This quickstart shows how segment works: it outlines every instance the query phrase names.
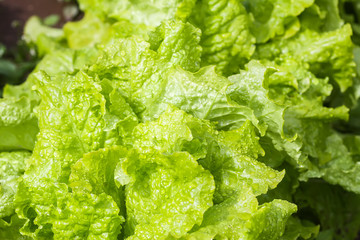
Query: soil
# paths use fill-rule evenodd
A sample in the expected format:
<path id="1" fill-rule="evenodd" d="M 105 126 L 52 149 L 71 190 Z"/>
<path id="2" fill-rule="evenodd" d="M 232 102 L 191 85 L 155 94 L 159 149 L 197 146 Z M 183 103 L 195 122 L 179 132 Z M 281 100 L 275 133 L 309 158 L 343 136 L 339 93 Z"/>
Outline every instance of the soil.
<path id="1" fill-rule="evenodd" d="M 0 43 L 2 43 L 6 46 L 10 48 L 16 46 L 17 41 L 21 38 L 23 30 L 24 25 L 29 17 L 36 15 L 42 18 L 46 17 L 53 14 L 57 14 L 60 18 L 58 25 L 59 27 L 66 21 L 63 15 L 63 8 L 70 3 L 60 2 L 56 0 L 0 0 Z"/>

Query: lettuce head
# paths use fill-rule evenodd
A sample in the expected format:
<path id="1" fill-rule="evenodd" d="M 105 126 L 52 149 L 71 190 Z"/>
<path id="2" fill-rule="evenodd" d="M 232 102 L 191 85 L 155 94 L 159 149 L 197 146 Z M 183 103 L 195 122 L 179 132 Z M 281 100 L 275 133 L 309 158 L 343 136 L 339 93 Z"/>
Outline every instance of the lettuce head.
<path id="1" fill-rule="evenodd" d="M 0 239 L 118 239 L 141 240 L 153 239 L 212 240 L 229 239 L 236 240 L 355 239 L 360 229 L 360 78 L 359 3 L 349 0 L 158 0 L 148 1 L 78 0 L 84 16 L 80 21 L 67 23 L 60 29 L 48 27 L 37 17 L 29 18 L 24 31 L 24 38 L 37 54 L 39 62 L 22 85 L 5 85 L 0 102 Z"/>

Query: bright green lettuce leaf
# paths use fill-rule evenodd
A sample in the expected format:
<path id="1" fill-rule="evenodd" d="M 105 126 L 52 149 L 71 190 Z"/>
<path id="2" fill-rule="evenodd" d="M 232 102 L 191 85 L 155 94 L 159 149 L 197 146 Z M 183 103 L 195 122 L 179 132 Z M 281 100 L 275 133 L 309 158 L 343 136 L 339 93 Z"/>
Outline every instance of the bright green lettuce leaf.
<path id="1" fill-rule="evenodd" d="M 73 73 L 84 67 L 85 65 L 90 64 L 96 60 L 98 54 L 98 50 L 94 48 L 84 48 L 80 50 L 76 50 L 65 48 L 64 49 L 53 51 L 45 55 L 37 65 L 33 72 L 29 76 L 25 82 L 20 85 L 9 85 L 9 84 L 4 87 L 4 98 L 12 97 L 17 99 L 23 97 L 30 99 L 33 106 L 33 108 L 38 105 L 40 101 L 40 97 L 37 93 L 33 88 L 35 84 L 37 76 L 36 74 L 40 71 L 45 71 L 47 75 L 54 76 L 61 73 Z"/>
<path id="2" fill-rule="evenodd" d="M 101 149 L 97 151 L 84 154 L 83 158 L 79 159 L 72 167 L 71 174 L 69 180 L 70 184 L 69 185 L 73 191 L 81 191 L 98 194 L 105 193 L 111 196 L 120 208 L 124 211 L 124 193 L 122 188 L 118 188 L 114 180 L 114 174 L 115 168 L 120 159 L 126 157 L 127 153 L 127 149 L 119 146 L 113 146 L 115 147 Z"/>
<path id="3" fill-rule="evenodd" d="M 111 43 L 104 46 L 100 55 L 96 63 L 89 68 L 89 74 L 97 76 L 101 79 L 109 79 L 120 90 L 125 99 L 129 102 L 135 113 L 139 114 L 147 108 L 151 106 L 161 92 L 165 80 L 163 76 L 170 69 L 175 66 L 180 66 L 187 70 L 194 71 L 198 70 L 200 66 L 200 59 L 201 49 L 198 45 L 200 38 L 200 32 L 190 24 L 185 24 L 179 21 L 169 21 L 165 22 L 150 35 L 150 44 L 139 37 L 133 37 L 125 39 L 116 39 Z"/>
<path id="4" fill-rule="evenodd" d="M 75 22 L 69 22 L 65 24 L 63 28 L 65 37 L 69 48 L 76 49 L 87 47 L 92 47 L 98 44 L 103 44 L 110 41 L 114 38 L 125 37 L 129 37 L 134 35 L 138 35 L 147 40 L 147 33 L 152 29 L 143 24 L 134 24 L 127 20 L 123 20 L 115 22 L 109 21 L 103 21 L 99 18 L 92 14 L 88 13 L 79 21 Z"/>
<path id="5" fill-rule="evenodd" d="M 328 31 L 332 31 L 340 28 L 344 23 L 340 16 L 338 5 L 339 5 L 339 0 L 315 0 L 315 2 L 312 6 L 308 8 L 300 15 L 301 27 L 303 28 L 307 28 L 315 30 L 319 32 Z"/>
<path id="6" fill-rule="evenodd" d="M 126 204 L 127 212 L 126 235 L 132 235 L 127 239 L 155 239 L 178 238 L 184 235 L 196 224 L 201 224 L 204 212 L 213 205 L 212 198 L 215 187 L 213 178 L 209 172 L 204 170 L 190 154 L 185 152 L 178 152 L 168 155 L 162 154 L 155 150 L 144 153 L 136 151 L 131 151 L 127 157 L 122 160 L 117 168 L 115 175 L 120 185 L 126 185 Z"/>
<path id="7" fill-rule="evenodd" d="M 57 29 L 49 27 L 42 23 L 41 19 L 38 17 L 31 17 L 27 22 L 27 24 L 25 28 L 24 36 L 28 41 L 32 42 L 36 42 L 39 35 L 44 34 L 45 34 L 50 37 L 56 38 L 60 38 L 63 36 L 63 32 L 61 29 Z"/>
<path id="8" fill-rule="evenodd" d="M 332 31 L 321 33 L 308 29 L 298 34 L 290 39 L 283 39 L 258 47 L 256 57 L 260 59 L 264 58 L 273 60 L 278 58 L 283 59 L 291 57 L 295 59 L 300 63 L 304 63 L 307 69 L 320 78 L 328 77 L 337 84 L 342 92 L 352 86 L 355 75 L 355 66 L 353 52 L 353 44 L 350 37 L 352 33 L 350 25 L 344 25 L 342 28 Z"/>
<path id="9" fill-rule="evenodd" d="M 203 49 L 201 63 L 202 66 L 212 65 L 216 65 L 217 71 L 226 75 L 230 75 L 238 72 L 240 67 L 249 60 L 255 49 L 255 39 L 250 32 L 249 28 L 250 24 L 248 15 L 244 7 L 239 0 L 223 0 L 213 1 L 205 0 L 198 2 L 194 9 L 193 14 L 190 19 L 191 22 L 202 30 L 202 35 L 200 44 Z"/>
<path id="10" fill-rule="evenodd" d="M 23 225 L 25 221 L 19 219 L 15 213 L 14 198 L 18 188 L 18 178 L 24 173 L 25 169 L 25 162 L 31 155 L 31 153 L 27 151 L 14 151 L 12 152 L 1 152 L 0 155 L 0 238 L 6 240 L 14 240 L 31 239 L 27 237 L 20 234 L 19 230 Z"/>
<path id="11" fill-rule="evenodd" d="M 336 108 L 331 108 L 323 107 L 321 101 L 311 100 L 304 98 L 301 102 L 288 108 L 285 115 L 285 130 L 287 134 L 296 134 L 300 140 L 304 142 L 303 150 L 305 151 L 313 157 L 321 159 L 321 155 L 325 152 L 322 152 L 322 147 L 326 145 L 322 138 L 323 134 L 330 135 L 331 131 L 327 131 L 326 128 L 328 128 L 330 123 L 335 121 L 339 119 L 344 120 L 348 120 L 348 109 L 343 106 Z"/>
<path id="12" fill-rule="evenodd" d="M 134 24 L 132 23 L 128 20 L 123 19 L 113 23 L 111 26 L 110 33 L 113 35 L 112 38 L 124 38 L 134 36 L 141 36 L 144 40 L 148 40 L 149 36 L 148 35 L 151 30 L 153 30 L 154 29 L 144 24 Z"/>
<path id="13" fill-rule="evenodd" d="M 36 75 L 36 89 L 41 97 L 41 102 L 37 112 L 40 128 L 45 131 L 40 133 L 39 139 L 51 141 L 63 134 L 71 141 L 78 143 L 69 147 L 82 150 L 75 155 L 80 156 L 84 153 L 115 144 L 120 140 L 116 129 L 109 126 L 114 124 L 106 121 L 117 121 L 117 119 L 106 120 L 106 114 L 112 115 L 112 111 L 107 111 L 107 102 L 105 97 L 102 93 L 103 90 L 100 82 L 83 72 L 79 71 L 74 75 L 70 75 L 62 74 L 51 77 L 41 70 Z M 44 134 L 48 131 L 55 134 L 54 139 Z M 52 124 L 54 124 L 53 129 L 49 129 Z"/>
<path id="14" fill-rule="evenodd" d="M 20 233 L 35 239 L 72 239 L 76 238 L 103 239 L 116 239 L 121 229 L 121 225 L 124 221 L 123 217 L 119 215 L 119 209 L 112 197 L 105 194 L 93 194 L 76 190 L 72 192 L 68 192 L 68 187 L 64 184 L 60 184 L 56 185 L 48 181 L 42 181 L 41 185 L 48 185 L 46 189 L 42 186 L 42 189 L 33 190 L 31 194 L 37 198 L 37 204 L 41 204 L 41 201 L 51 202 L 55 205 L 48 207 L 41 205 L 35 205 L 26 207 L 23 212 L 18 213 L 21 218 L 28 218 L 24 227 L 20 229 Z M 24 192 L 25 188 L 20 186 L 17 198 L 18 203 L 28 203 L 29 193 Z"/>
<path id="15" fill-rule="evenodd" d="M 139 124 L 134 130 L 134 147 L 148 154 L 152 154 L 154 148 L 167 154 L 173 154 L 179 151 L 187 151 L 198 158 L 200 164 L 211 172 L 215 180 L 215 188 L 214 202 L 219 204 L 215 205 L 205 212 L 203 222 L 194 227 L 183 239 L 212 239 L 217 236 L 239 239 L 276 239 L 283 234 L 287 218 L 296 208 L 285 201 L 277 201 L 259 207 L 255 196 L 264 193 L 273 188 L 280 182 L 283 176 L 283 172 L 277 172 L 255 160 L 259 154 L 263 154 L 253 127 L 249 121 L 245 122 L 240 129 L 229 131 L 217 131 L 214 125 L 205 120 L 201 120 L 173 107 L 169 107 L 156 121 Z M 131 180 L 128 175 L 120 174 L 116 177 L 119 182 L 127 183 Z M 277 219 L 278 225 L 274 225 L 272 229 L 266 229 L 268 222 Z M 142 171 L 137 174 L 144 174 Z M 153 165 L 148 165 L 149 169 Z"/>
<path id="16" fill-rule="evenodd" d="M 35 44 L 39 55 L 42 56 L 52 51 L 66 46 L 64 39 L 64 34 L 62 29 L 52 28 L 43 24 L 39 17 L 33 16 L 27 21 L 24 30 L 24 37 L 27 42 L 31 44 Z"/>
<path id="17" fill-rule="evenodd" d="M 252 61 L 247 65 L 245 70 L 240 72 L 240 74 L 228 77 L 232 84 L 225 90 L 230 99 L 234 101 L 240 105 L 245 106 L 254 111 L 254 114 L 262 125 L 266 125 L 261 132 L 262 136 L 270 124 L 270 131 L 277 131 L 278 134 L 283 135 L 282 131 L 284 110 L 285 106 L 278 104 L 268 97 L 268 90 L 265 84 L 266 79 L 277 70 L 269 68 L 256 61 Z"/>
<path id="18" fill-rule="evenodd" d="M 258 210 L 254 215 L 251 220 L 248 228 L 250 230 L 248 234 L 250 239 L 278 239 L 284 232 L 287 220 L 288 217 L 297 210 L 296 205 L 283 200 L 273 200 L 272 202 L 261 205 Z M 278 219 L 275 224 L 274 223 L 274 219 Z"/>
<path id="19" fill-rule="evenodd" d="M 16 151 L 12 152 L 0 152 L 0 170 L 1 168 L 0 175 L 0 219 L 9 216 L 13 214 L 15 209 L 13 201 L 14 201 L 14 197 L 17 191 L 17 185 L 18 185 L 17 181 L 20 176 L 24 173 L 25 169 L 25 160 L 30 157 L 31 153 L 26 151 Z"/>
<path id="20" fill-rule="evenodd" d="M 318 156 L 311 153 L 312 150 L 306 149 L 302 151 L 302 147 L 307 138 L 313 138 L 312 132 L 308 136 L 301 128 L 297 133 L 296 126 L 292 128 L 290 123 L 300 121 L 304 118 L 311 119 L 328 122 L 337 119 L 347 119 L 346 108 L 329 109 L 322 106 L 324 100 L 331 90 L 331 86 L 327 84 L 326 79 L 318 79 L 305 69 L 300 71 L 298 65 L 291 65 L 291 61 L 283 66 L 272 65 L 266 66 L 254 61 L 248 65 L 246 70 L 229 78 L 234 84 L 230 85 L 228 80 L 220 77 L 215 74 L 212 68 L 205 68 L 194 74 L 178 69 L 172 70 L 167 77 L 168 81 L 159 98 L 154 101 L 142 114 L 142 118 L 152 120 L 147 116 L 157 117 L 167 108 L 168 104 L 172 104 L 185 111 L 201 119 L 208 119 L 218 123 L 220 128 L 238 128 L 249 118 L 263 135 L 264 133 L 270 144 L 265 150 L 273 149 L 285 153 L 291 157 L 290 162 L 300 168 L 309 169 L 312 165 L 307 159 L 308 154 L 318 158 Z M 270 155 L 264 158 L 272 165 L 271 161 L 284 161 Z M 284 131 L 284 121 L 285 113 L 287 113 L 289 125 Z M 293 121 L 288 109 L 296 113 Z M 308 144 L 316 149 L 316 143 Z M 276 96 L 290 96 L 283 99 Z M 318 111 L 310 112 L 309 109 Z M 229 119 L 225 118 L 229 115 Z"/>
<path id="21" fill-rule="evenodd" d="M 23 97 L 30 99 L 33 103 L 34 101 L 34 105 L 38 105 L 40 99 L 36 92 L 32 90 L 32 86 L 34 85 L 30 79 L 28 78 L 25 82 L 19 85 L 11 85 L 9 84 L 5 85 L 3 92 L 3 97 L 6 98 L 13 98 L 18 99 L 22 97 Z"/>
<path id="22" fill-rule="evenodd" d="M 189 23 L 185 23 L 178 21 L 170 20 L 172 21 L 165 21 L 152 32 L 149 35 L 150 48 L 157 53 L 157 64 L 161 65 L 164 70 L 174 66 L 179 66 L 188 71 L 197 71 L 200 67 L 200 57 L 202 49 L 199 45 L 201 31 Z"/>
<path id="23" fill-rule="evenodd" d="M 128 0 L 122 1 L 104 0 L 106 1 L 92 0 L 80 0 L 79 3 L 81 9 L 97 15 L 102 18 L 112 18 L 118 20 L 126 19 L 136 24 L 144 24 L 153 27 L 157 27 L 162 21 L 173 18 L 184 19 L 189 16 L 195 3 L 195 0 L 158 0 L 146 2 L 130 1 Z"/>
<path id="24" fill-rule="evenodd" d="M 249 220 L 254 212 L 256 212 L 258 205 L 256 198 L 249 189 L 243 188 L 245 189 L 240 189 L 241 192 L 232 196 L 223 202 L 212 207 L 207 210 L 204 215 L 204 219 L 201 225 L 192 230 L 189 235 L 184 238 L 187 239 L 199 239 L 209 240 L 213 239 L 217 236 L 223 239 L 246 239 L 247 230 L 245 225 L 247 220 Z"/>
<path id="25" fill-rule="evenodd" d="M 116 240 L 121 229 L 121 225 L 124 221 L 123 217 L 118 215 L 119 213 L 119 209 L 111 196 L 109 196 L 103 193 L 98 195 L 75 191 L 73 193 L 60 195 L 57 204 L 62 207 L 55 212 L 53 217 L 54 219 L 49 218 L 52 223 L 52 230 L 54 234 L 54 239 L 85 239 L 83 238 L 92 239 L 107 239 Z"/>
<path id="26" fill-rule="evenodd" d="M 28 162 L 29 167 L 24 176 L 20 185 L 21 191 L 16 195 L 17 212 L 21 218 L 28 219 L 22 231 L 23 234 L 37 238 L 43 237 L 48 238 L 54 235 L 54 238 L 69 238 L 75 237 L 103 235 L 115 240 L 123 218 L 118 215 L 119 209 L 112 197 L 104 193 L 98 194 L 75 190 L 71 193 L 68 184 L 72 165 L 82 158 L 84 154 L 109 146 L 115 145 L 121 142 L 118 126 L 122 119 L 116 112 L 107 108 L 112 103 L 107 101 L 107 97 L 103 95 L 102 91 L 111 93 L 110 89 L 103 89 L 100 82 L 96 82 L 93 78 L 80 71 L 73 75 L 67 75 L 63 74 L 52 77 L 41 71 L 36 74 L 36 89 L 42 99 L 37 112 L 40 130 L 37 142 L 32 155 Z M 64 205 L 65 211 L 58 210 Z M 109 207 L 109 211 L 101 210 Z M 114 224 L 108 224 L 114 220 Z"/>
<path id="27" fill-rule="evenodd" d="M 270 97 L 272 93 L 270 91 L 277 86 L 282 86 L 281 91 L 288 91 L 288 85 L 293 85 L 294 78 L 284 78 L 282 73 L 277 74 L 277 69 L 272 66 L 270 67 L 264 65 L 257 61 L 251 61 L 240 74 L 229 77 L 229 79 L 233 84 L 227 89 L 227 93 L 230 99 L 234 101 L 238 104 L 254 111 L 254 114 L 259 122 L 259 126 L 264 126 L 260 129 L 261 135 L 265 135 L 270 141 L 270 146 L 280 152 L 285 152 L 293 159 L 298 162 L 301 158 L 301 151 L 300 153 L 301 143 L 293 136 L 297 135 L 286 135 L 283 130 L 285 110 L 291 105 L 286 101 L 279 101 Z M 270 163 L 272 161 L 271 156 L 266 157 Z M 282 82 L 283 80 L 288 81 L 288 83 Z M 274 161 L 279 161 L 279 159 L 275 159 Z"/>
<path id="28" fill-rule="evenodd" d="M 107 102 L 107 113 L 104 117 L 105 123 L 107 127 L 104 129 L 108 131 L 113 129 L 117 131 L 118 136 L 120 137 L 120 141 L 122 145 L 126 145 L 132 137 L 132 133 L 134 128 L 139 122 L 138 118 L 130 106 L 122 96 L 121 90 L 113 87 L 112 82 L 106 79 L 100 82 L 102 88 L 101 92 L 105 98 Z"/>
<path id="29" fill-rule="evenodd" d="M 0 99 L 0 151 L 21 150 L 32 150 L 34 147 L 36 136 L 39 130 L 37 120 L 33 112 L 33 110 L 35 103 L 27 98 L 26 97 L 22 97 L 18 99 L 11 97 L 9 97 L 4 99 Z"/>
<path id="30" fill-rule="evenodd" d="M 44 57 L 23 86 L 6 86 L 2 102 L 19 108 L 0 115 L 7 124 L 16 122 L 19 127 L 30 119 L 39 122 L 40 131 L 31 157 L 27 161 L 27 169 L 20 181 L 10 182 L 18 188 L 13 204 L 14 191 L 6 187 L 5 219 L 0 219 L 0 239 L 5 234 L 21 239 L 15 232 L 26 222 L 19 232 L 36 239 L 178 239 L 314 239 L 321 223 L 320 239 L 353 239 L 359 227 L 357 212 L 358 196 L 335 186 L 317 187 L 312 178 L 320 178 L 356 193 L 360 193 L 358 136 L 338 134 L 332 127 L 353 133 L 356 129 L 357 106 L 360 90 L 355 65 L 360 55 L 352 43 L 350 25 L 343 25 L 337 6 L 340 2 L 340 13 L 350 23 L 357 34 L 355 14 L 344 8 L 344 1 L 352 4 L 353 0 L 300 0 L 295 3 L 283 0 L 221 0 L 119 1 L 79 0 L 85 16 L 81 21 L 66 24 L 64 29 L 53 29 L 43 25 L 39 19 L 33 17 L 26 26 L 25 37 Z M 20 219 L 9 223 L 14 207 Z M 332 196 L 332 192 L 343 195 L 327 201 L 325 195 Z M 349 114 L 344 104 L 351 109 L 349 125 L 340 123 L 348 120 Z M 299 205 L 299 214 L 289 218 L 297 209 L 291 201 Z M 28 129 L 17 128 L 21 134 L 29 133 Z M 340 224 L 336 225 L 334 213 L 339 215 Z M 216 73 L 226 75 L 239 74 L 226 78 Z M 16 148 L 33 150 L 33 146 Z"/>
<path id="31" fill-rule="evenodd" d="M 133 146 L 144 151 L 155 149 L 163 153 L 171 153 L 181 151 L 185 148 L 186 150 L 194 156 L 203 157 L 206 153 L 203 145 L 205 145 L 204 140 L 199 140 L 198 144 L 195 143 L 194 136 L 192 132 L 196 127 L 199 132 L 205 132 L 208 134 L 214 134 L 214 127 L 207 121 L 203 121 L 193 117 L 183 111 L 179 110 L 175 107 L 169 106 L 165 112 L 155 121 L 149 121 L 145 123 L 141 123 L 134 128 L 133 135 Z M 186 146 L 193 147 L 193 149 L 187 149 Z M 189 144 L 192 140 L 194 144 Z"/>
<path id="32" fill-rule="evenodd" d="M 123 96 L 128 100 L 132 98 L 132 92 L 139 88 L 145 81 L 149 79 L 153 71 L 156 53 L 150 50 L 148 43 L 140 38 L 134 37 L 126 39 L 117 39 L 103 48 L 95 64 L 91 65 L 89 68 L 89 74 L 97 76 L 101 79 L 107 79 L 113 82 L 111 83 L 121 90 Z M 134 108 L 135 112 L 138 109 Z"/>
<path id="33" fill-rule="evenodd" d="M 299 20 L 297 16 L 303 12 L 305 8 L 310 7 L 314 2 L 314 0 L 301 0 L 294 2 L 283 0 L 247 0 L 242 2 L 247 8 L 252 18 L 251 30 L 253 35 L 256 37 L 257 43 L 263 43 L 269 40 L 277 37 L 288 38 L 294 35 L 300 29 L 300 25 Z"/>
<path id="34" fill-rule="evenodd" d="M 262 61 L 263 64 L 276 70 L 264 84 L 268 89 L 269 98 L 280 104 L 301 105 L 301 104 L 305 105 L 311 102 L 321 108 L 323 107 L 323 103 L 330 95 L 333 89 L 332 85 L 329 82 L 329 78 L 318 78 L 306 68 L 306 64 L 299 63 L 293 57 L 286 57 L 272 62 L 266 61 Z"/>
<path id="35" fill-rule="evenodd" d="M 97 43 L 101 43 L 107 41 L 111 36 L 110 30 L 111 28 L 111 24 L 102 21 L 98 18 L 90 14 L 86 14 L 80 21 L 74 22 L 69 22 L 65 24 L 63 28 L 64 34 L 66 38 L 68 46 L 73 49 L 77 49 L 87 47 L 93 47 Z"/>
<path id="36" fill-rule="evenodd" d="M 331 89 L 327 89 L 327 80 L 316 78 L 298 65 L 291 66 L 291 62 L 285 62 L 283 66 L 271 64 L 267 67 L 254 61 L 249 63 L 246 70 L 229 78 L 235 83 L 227 89 L 228 93 L 231 99 L 242 105 L 248 106 L 252 109 L 256 109 L 254 113 L 258 120 L 267 126 L 265 144 L 265 155 L 264 162 L 269 161 L 269 165 L 274 165 L 272 157 L 266 160 L 266 152 L 271 153 L 275 150 L 268 151 L 274 148 L 278 151 L 285 151 L 286 155 L 279 155 L 301 170 L 306 172 L 302 175 L 302 179 L 313 177 L 322 177 L 330 183 L 342 185 L 346 189 L 357 192 L 360 186 L 356 175 L 359 165 L 352 160 L 340 137 L 334 132 L 329 130 L 331 122 L 340 119 L 345 120 L 349 117 L 347 107 L 329 108 L 323 107 L 323 102 Z M 294 136 L 293 141 L 289 136 Z M 278 162 L 275 166 L 282 163 Z"/>
<path id="37" fill-rule="evenodd" d="M 284 172 L 278 172 L 255 160 L 263 151 L 258 142 L 258 138 L 255 133 L 255 130 L 251 123 L 247 121 L 238 129 L 230 131 L 217 131 L 214 125 L 207 121 L 198 119 L 182 111 L 170 106 L 165 113 L 161 115 L 157 121 L 140 124 L 134 129 L 134 146 L 144 151 L 155 148 L 162 152 L 169 153 L 180 151 L 187 151 L 199 158 L 199 162 L 203 167 L 211 172 L 215 180 L 216 190 L 214 196 L 214 203 L 221 202 L 237 192 L 241 188 L 246 187 L 252 190 L 255 195 L 266 193 L 269 189 L 273 189 L 282 179 Z"/>
<path id="38" fill-rule="evenodd" d="M 227 87 L 231 84 L 229 80 L 216 74 L 214 67 L 205 67 L 195 73 L 191 73 L 178 68 L 170 70 L 163 79 L 163 86 L 158 86 L 159 93 L 157 98 L 153 98 L 150 103 L 146 103 L 148 107 L 141 115 L 144 120 L 151 120 L 155 119 L 166 110 L 169 103 L 186 112 L 191 114 L 200 119 L 207 119 L 217 123 L 219 128 L 226 129 L 237 128 L 241 126 L 246 120 L 250 120 L 260 131 L 264 131 L 264 127 L 260 124 L 254 115 L 253 110 L 245 106 L 242 106 L 232 101 L 227 97 L 226 92 Z"/>
<path id="39" fill-rule="evenodd" d="M 212 173 L 216 181 L 217 190 L 214 201 L 219 203 L 237 192 L 239 188 L 243 188 L 246 187 L 251 189 L 256 196 L 264 193 L 271 189 L 275 188 L 284 176 L 284 172 L 278 172 L 268 167 L 264 164 L 255 160 L 259 154 L 263 154 L 263 151 L 259 145 L 254 129 L 249 122 L 245 122 L 241 128 L 235 130 L 223 132 L 219 132 L 215 138 L 208 140 L 208 153 L 205 158 L 200 160 L 201 164 Z"/>
<path id="40" fill-rule="evenodd" d="M 98 50 L 95 48 L 85 48 L 80 50 L 66 49 L 62 49 L 57 51 L 53 51 L 45 56 L 38 64 L 36 68 L 34 69 L 33 73 L 41 71 L 45 71 L 49 76 L 53 76 L 62 73 L 73 73 L 86 66 L 95 62 L 98 56 Z M 31 74 L 27 81 L 32 81 L 32 77 Z"/>
<path id="41" fill-rule="evenodd" d="M 210 208 L 205 212 L 202 224 L 183 239 L 202 240 L 210 240 L 215 238 L 224 239 L 247 239 L 251 240 L 260 239 L 280 239 L 284 231 L 287 220 L 290 215 L 296 211 L 296 207 L 295 205 L 282 200 L 278 200 L 258 206 L 257 200 L 251 192 L 245 188 L 239 195 L 234 195 L 223 202 Z"/>

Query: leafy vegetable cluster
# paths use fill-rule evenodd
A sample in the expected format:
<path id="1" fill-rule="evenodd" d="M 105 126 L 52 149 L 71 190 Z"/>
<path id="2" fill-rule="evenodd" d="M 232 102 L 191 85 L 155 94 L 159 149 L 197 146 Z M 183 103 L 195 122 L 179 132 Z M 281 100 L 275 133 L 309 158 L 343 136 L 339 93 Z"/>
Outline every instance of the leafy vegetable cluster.
<path id="1" fill-rule="evenodd" d="M 360 228 L 360 135 L 360 63 L 359 30 L 360 6 L 357 0 L 176 0 L 131 1 L 94 0 L 79 0 L 80 7 L 85 13 L 83 20 L 68 23 L 61 29 L 50 28 L 33 16 L 26 25 L 24 36 L 42 58 L 23 85 L 6 85 L 0 103 L 0 239 L 187 239 L 191 240 L 232 239 L 286 240 L 301 239 L 355 239 Z"/>

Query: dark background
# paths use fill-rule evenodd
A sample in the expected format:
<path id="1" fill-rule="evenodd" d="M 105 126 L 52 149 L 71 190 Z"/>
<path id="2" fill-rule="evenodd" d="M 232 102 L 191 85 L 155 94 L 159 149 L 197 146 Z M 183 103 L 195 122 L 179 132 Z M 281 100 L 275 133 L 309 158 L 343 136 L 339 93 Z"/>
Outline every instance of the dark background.
<path id="1" fill-rule="evenodd" d="M 34 15 L 38 16 L 42 19 L 52 16 L 47 23 L 52 26 L 60 28 L 66 21 L 79 20 L 82 16 L 82 15 L 78 8 L 75 0 L 0 0 L 0 97 L 2 97 L 2 90 L 5 84 L 21 84 L 36 65 L 39 59 L 34 51 L 31 51 L 29 47 L 22 38 L 24 26 L 27 20 Z"/>
<path id="2" fill-rule="evenodd" d="M 63 14 L 63 8 L 72 3 L 66 2 L 61 2 L 54 0 L 0 0 L 0 43 L 2 43 L 9 48 L 15 47 L 22 34 L 24 24 L 28 18 L 34 15 L 44 18 L 48 16 L 53 14 L 57 14 L 60 18 L 58 25 L 59 27 L 66 21 Z"/>

